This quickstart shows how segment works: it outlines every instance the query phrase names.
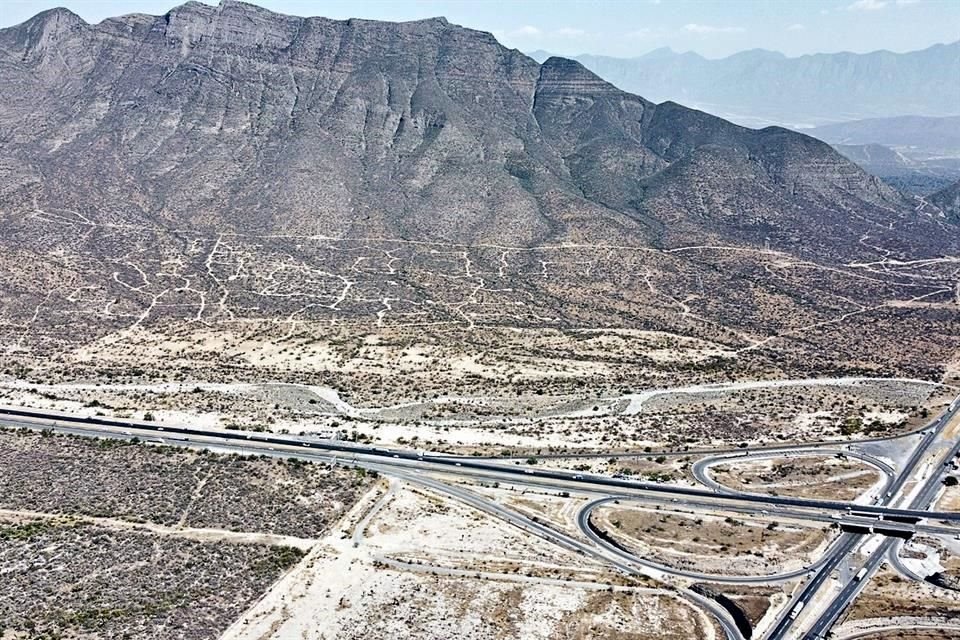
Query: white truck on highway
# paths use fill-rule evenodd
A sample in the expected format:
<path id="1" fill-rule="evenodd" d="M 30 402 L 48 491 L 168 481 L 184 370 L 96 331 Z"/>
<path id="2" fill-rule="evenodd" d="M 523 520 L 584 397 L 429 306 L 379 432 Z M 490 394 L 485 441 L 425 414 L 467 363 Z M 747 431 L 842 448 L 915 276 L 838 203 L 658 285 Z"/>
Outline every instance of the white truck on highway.
<path id="1" fill-rule="evenodd" d="M 789 617 L 791 620 L 795 620 L 804 607 L 806 603 L 802 600 L 796 604 L 790 612 Z"/>
<path id="2" fill-rule="evenodd" d="M 854 581 L 858 581 L 862 580 L 865 576 L 867 572 L 867 568 L 866 567 L 862 567 L 857 573 L 854 578 Z"/>

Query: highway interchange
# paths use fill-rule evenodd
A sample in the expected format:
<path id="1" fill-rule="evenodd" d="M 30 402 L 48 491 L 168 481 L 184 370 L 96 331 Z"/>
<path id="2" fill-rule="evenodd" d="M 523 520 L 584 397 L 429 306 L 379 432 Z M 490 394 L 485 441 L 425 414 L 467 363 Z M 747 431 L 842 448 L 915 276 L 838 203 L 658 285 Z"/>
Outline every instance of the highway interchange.
<path id="1" fill-rule="evenodd" d="M 916 533 L 955 536 L 960 532 L 960 512 L 932 512 L 943 481 L 960 452 L 960 437 L 949 438 L 945 435 L 960 411 L 960 397 L 940 417 L 913 435 L 921 435 L 907 459 L 897 469 L 887 461 L 836 442 L 755 449 L 716 449 L 682 452 L 688 456 L 702 455 L 690 469 L 702 488 L 649 482 L 523 465 L 515 460 L 496 460 L 435 454 L 420 450 L 388 449 L 310 438 L 251 432 L 202 429 L 114 419 L 82 417 L 22 408 L 0 407 L 0 427 L 53 431 L 81 436 L 116 438 L 175 446 L 200 447 L 218 451 L 320 461 L 366 468 L 443 494 L 510 523 L 555 544 L 603 562 L 624 574 L 650 576 L 663 582 L 683 598 L 711 613 L 729 640 L 749 638 L 751 629 L 743 629 L 719 603 L 689 588 L 689 580 L 723 584 L 769 584 L 802 581 L 763 638 L 774 640 L 801 638 L 808 640 L 823 639 L 885 560 L 906 579 L 923 579 L 905 566 L 897 554 L 904 538 Z M 653 505 L 677 510 L 774 516 L 783 519 L 837 524 L 842 530 L 819 559 L 804 568 L 768 575 L 719 575 L 676 569 L 622 547 L 597 528 L 590 517 L 594 509 L 613 502 Z M 810 455 L 844 455 L 874 467 L 885 478 L 870 504 L 739 492 L 717 483 L 709 473 L 713 465 L 741 460 Z M 577 513 L 576 524 L 582 537 L 576 537 L 536 518 L 528 517 L 462 485 L 477 482 L 488 484 L 496 482 L 589 498 Z M 833 590 L 827 587 L 838 568 L 875 535 L 881 539 L 855 574 Z M 661 453 L 643 451 L 643 457 Z"/>

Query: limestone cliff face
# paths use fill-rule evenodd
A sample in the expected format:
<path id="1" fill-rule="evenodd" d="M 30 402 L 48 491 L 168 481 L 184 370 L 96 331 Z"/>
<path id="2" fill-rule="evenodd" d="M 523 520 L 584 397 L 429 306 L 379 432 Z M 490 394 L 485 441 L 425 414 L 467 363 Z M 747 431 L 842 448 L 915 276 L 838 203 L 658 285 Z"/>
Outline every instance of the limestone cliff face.
<path id="1" fill-rule="evenodd" d="M 957 241 L 951 234 L 933 233 L 902 197 L 814 139 L 780 129 L 749 130 L 673 103 L 656 105 L 604 82 L 575 62 L 554 57 L 541 65 L 483 33 L 452 25 L 442 18 L 403 23 L 282 16 L 251 5 L 226 0 L 216 7 L 190 2 L 162 16 L 128 15 L 89 25 L 65 9 L 51 10 L 0 34 L 0 215 L 12 215 L 40 206 L 69 209 L 102 221 L 270 233 L 374 236 L 525 245 L 568 240 L 671 245 L 718 239 L 734 243 L 814 243 L 818 249 L 844 255 L 862 250 L 855 240 L 867 232 L 897 236 L 905 251 L 939 251 Z M 828 228 L 831 237 L 809 239 Z"/>

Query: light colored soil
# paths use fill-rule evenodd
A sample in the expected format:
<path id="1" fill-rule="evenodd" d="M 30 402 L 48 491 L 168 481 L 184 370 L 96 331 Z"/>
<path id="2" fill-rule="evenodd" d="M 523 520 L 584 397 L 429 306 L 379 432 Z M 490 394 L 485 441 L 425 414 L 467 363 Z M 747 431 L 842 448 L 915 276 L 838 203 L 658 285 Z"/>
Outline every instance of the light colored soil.
<path id="1" fill-rule="evenodd" d="M 407 397 L 379 397 L 375 384 L 360 393 L 318 384 L 286 384 L 225 381 L 216 376 L 205 381 L 165 382 L 94 378 L 88 381 L 29 383 L 22 380 L 0 378 L 0 403 L 80 413 L 143 418 L 147 412 L 159 423 L 329 434 L 336 433 L 387 444 L 410 444 L 446 451 L 498 453 L 504 449 L 519 453 L 558 450 L 612 450 L 732 444 L 746 442 L 840 438 L 838 426 L 850 417 L 885 430 L 913 420 L 931 398 L 931 385 L 903 382 L 814 384 L 803 387 L 764 387 L 764 381 L 738 383 L 728 389 L 694 393 L 668 389 L 633 392 L 629 389 L 580 391 L 576 393 L 496 393 L 494 381 L 486 392 L 464 393 L 456 383 L 442 392 L 423 395 L 412 381 Z M 412 346 L 396 354 L 401 363 L 420 352 Z M 361 340 L 360 350 L 377 346 Z"/>
<path id="2" fill-rule="evenodd" d="M 710 621 L 665 591 L 622 585 L 622 579 L 596 563 L 552 545 L 472 509 L 445 501 L 432 493 L 401 487 L 374 517 L 356 548 L 348 537 L 332 536 L 238 621 L 222 640 L 406 638 L 437 639 L 464 637 L 497 640 L 514 638 L 553 639 L 621 638 L 659 640 L 717 637 Z M 371 496 L 348 516 L 342 530 L 359 520 L 379 493 Z M 529 509 L 551 512 L 555 507 L 538 505 L 539 499 L 520 497 Z M 393 558 L 412 564 L 395 565 Z"/>
<path id="3" fill-rule="evenodd" d="M 960 486 L 955 486 L 951 487 L 946 487 L 940 497 L 936 505 L 936 510 L 947 511 L 960 511 Z"/>
<path id="4" fill-rule="evenodd" d="M 929 584 L 910 581 L 894 573 L 888 569 L 882 569 L 870 582 L 847 612 L 845 620 L 852 620 L 887 617 L 894 611 L 898 615 L 921 618 L 928 617 L 960 620 L 960 593 L 936 587 Z"/>
<path id="5" fill-rule="evenodd" d="M 881 475 L 875 468 L 854 459 L 841 459 L 835 456 L 793 456 L 787 457 L 751 460 L 736 460 L 711 467 L 710 472 L 716 481 L 727 487 L 738 490 L 775 495 L 852 501 L 881 480 Z"/>
<path id="6" fill-rule="evenodd" d="M 592 512 L 595 523 L 629 548 L 650 559 L 673 567 L 706 573 L 725 574 L 734 566 L 739 575 L 763 575 L 799 569 L 809 563 L 828 541 L 827 529 L 798 523 L 777 522 L 773 530 L 767 527 L 776 520 L 769 518 L 728 517 L 683 513 L 664 509 L 640 508 L 606 505 Z"/>

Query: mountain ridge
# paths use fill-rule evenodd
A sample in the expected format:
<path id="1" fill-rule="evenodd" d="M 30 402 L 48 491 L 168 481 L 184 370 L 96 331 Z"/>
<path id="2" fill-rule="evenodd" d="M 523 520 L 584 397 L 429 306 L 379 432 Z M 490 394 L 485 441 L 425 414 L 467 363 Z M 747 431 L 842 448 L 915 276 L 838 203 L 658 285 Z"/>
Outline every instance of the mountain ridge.
<path id="1" fill-rule="evenodd" d="M 284 16 L 228 1 L 217 7 L 185 5 L 160 16 L 135 14 L 88 25 L 58 11 L 0 33 L 0 309 L 0 340 L 17 367 L 54 362 L 73 377 L 100 367 L 106 353 L 138 365 L 162 352 L 187 376 L 211 366 L 278 379 L 317 374 L 315 356 L 264 361 L 259 355 L 283 353 L 288 342 L 373 345 L 381 338 L 399 344 L 471 344 L 478 358 L 503 347 L 503 335 L 562 337 L 557 350 L 580 342 L 582 329 L 691 338 L 719 348 L 682 362 L 643 356 L 620 359 L 612 386 L 655 386 L 657 371 L 709 376 L 903 373 L 936 379 L 956 352 L 953 263 L 942 256 L 960 255 L 960 233 L 937 206 L 903 196 L 814 138 L 775 126 L 755 131 L 673 102 L 656 103 L 618 88 L 568 58 L 539 63 L 486 34 L 436 20 L 401 24 Z M 350 378 L 334 363 L 327 379 L 313 382 L 334 385 Z M 381 370 L 376 383 L 409 386 L 403 378 Z M 209 343 L 236 346 L 225 355 L 193 349 Z M 163 346 L 146 352 L 144 340 Z"/>
<path id="2" fill-rule="evenodd" d="M 401 23 L 284 16 L 246 3 L 226 0 L 216 7 L 190 1 L 160 16 L 132 14 L 89 25 L 67 11 L 45 12 L 16 27 L 0 30 L 0 54 L 16 89 L 0 105 L 0 122 L 8 143 L 4 160 L 14 178 L 4 191 L 7 207 L 23 208 L 39 202 L 117 220 L 242 231 L 252 228 L 342 236 L 363 233 L 456 241 L 541 243 L 584 240 L 675 246 L 685 242 L 788 243 L 838 225 L 887 224 L 892 211 L 899 224 L 925 224 L 901 196 L 815 139 L 777 127 L 751 130 L 673 102 L 656 103 L 625 92 L 570 59 L 555 57 L 541 64 L 498 43 L 492 35 L 433 19 Z M 939 240 L 890 234 L 893 245 L 919 247 Z M 827 242 L 837 254 L 863 250 L 838 239 Z M 711 166 L 709 180 L 680 168 Z M 696 182 L 710 185 L 709 192 L 693 196 Z M 836 212 L 863 208 L 857 219 Z"/>

